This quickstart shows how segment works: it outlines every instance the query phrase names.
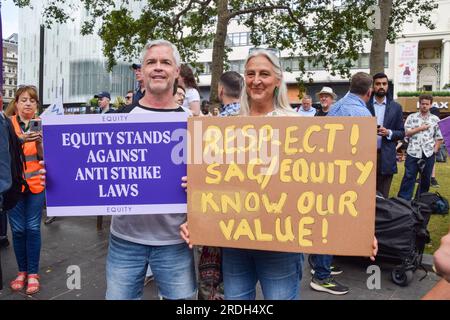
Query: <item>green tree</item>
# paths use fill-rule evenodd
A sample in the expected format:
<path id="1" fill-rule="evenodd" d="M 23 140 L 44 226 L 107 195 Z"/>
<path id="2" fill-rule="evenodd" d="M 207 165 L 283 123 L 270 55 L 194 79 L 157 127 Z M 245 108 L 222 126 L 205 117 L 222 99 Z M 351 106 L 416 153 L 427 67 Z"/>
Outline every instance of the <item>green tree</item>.
<path id="1" fill-rule="evenodd" d="M 89 12 L 89 18 L 82 27 L 82 34 L 98 33 L 103 41 L 103 52 L 108 61 L 108 68 L 112 68 L 118 58 L 132 60 L 137 58 L 142 48 L 149 39 L 164 38 L 174 43 L 179 49 L 183 60 L 195 65 L 197 55 L 204 45 L 213 42 L 211 73 L 211 102 L 217 102 L 217 86 L 218 80 L 224 69 L 230 45 L 227 41 L 227 31 L 230 21 L 234 19 L 250 28 L 252 45 L 258 46 L 263 44 L 281 50 L 285 50 L 293 57 L 305 57 L 299 59 L 299 68 L 302 75 L 300 80 L 308 80 L 307 65 L 321 65 L 333 75 L 348 76 L 351 67 L 362 50 L 364 42 L 376 37 L 371 58 L 374 66 L 384 65 L 384 39 L 393 39 L 409 16 L 419 17 L 419 23 L 430 25 L 429 10 L 436 0 L 429 0 L 430 6 L 425 5 L 419 0 L 379 0 L 382 4 L 387 1 L 391 11 L 383 11 L 389 20 L 388 36 L 379 37 L 367 21 L 369 17 L 369 9 L 378 4 L 378 0 L 182 0 L 147 0 L 145 6 L 138 15 L 129 8 L 133 1 L 93 0 L 68 1 L 64 0 L 49 0 L 43 15 L 46 19 L 47 26 L 70 19 L 70 10 L 83 8 Z M 13 0 L 20 5 L 29 5 L 29 0 Z"/>
<path id="2" fill-rule="evenodd" d="M 375 74 L 384 71 L 384 57 L 386 41 L 394 42 L 398 38 L 402 31 L 403 27 L 406 22 L 412 22 L 414 18 L 418 19 L 419 24 L 424 25 L 430 29 L 435 27 L 430 20 L 430 12 L 439 7 L 435 0 L 430 1 L 408 0 L 379 0 L 378 11 L 375 15 L 378 21 L 373 21 L 373 35 L 371 44 L 370 67 L 370 74 Z"/>

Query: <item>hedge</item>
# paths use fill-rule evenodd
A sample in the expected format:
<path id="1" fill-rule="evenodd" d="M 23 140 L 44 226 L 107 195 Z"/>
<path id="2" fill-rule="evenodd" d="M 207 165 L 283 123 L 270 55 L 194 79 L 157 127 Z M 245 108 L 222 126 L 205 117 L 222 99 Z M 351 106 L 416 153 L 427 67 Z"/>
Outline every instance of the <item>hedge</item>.
<path id="1" fill-rule="evenodd" d="M 411 91 L 405 92 L 407 91 L 400 91 L 402 92 L 398 92 L 397 95 L 399 97 L 417 97 L 421 95 L 422 94 L 430 94 L 434 97 L 445 97 L 450 96 L 450 91 Z"/>

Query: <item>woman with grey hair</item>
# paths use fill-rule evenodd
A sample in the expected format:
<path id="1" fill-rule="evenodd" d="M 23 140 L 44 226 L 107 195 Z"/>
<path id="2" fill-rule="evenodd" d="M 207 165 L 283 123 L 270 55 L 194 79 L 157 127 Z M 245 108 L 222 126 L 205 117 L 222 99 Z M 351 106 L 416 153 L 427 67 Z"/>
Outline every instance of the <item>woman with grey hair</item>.
<path id="1" fill-rule="evenodd" d="M 299 253 L 278 252 L 246 249 L 222 248 L 222 264 L 225 299 L 237 299 L 254 300 L 256 295 L 256 283 L 260 282 L 263 294 L 265 299 L 290 300 L 299 299 L 300 281 L 302 276 L 303 254 Z M 252 52 L 246 60 L 244 77 L 245 85 L 241 98 L 241 115 L 258 116 L 299 116 L 290 106 L 287 94 L 287 89 L 280 64 L 279 59 L 268 50 L 259 49 Z"/>
<path id="2" fill-rule="evenodd" d="M 258 250 L 227 248 L 222 248 L 222 264 L 225 300 L 254 300 L 256 296 L 256 283 L 260 282 L 264 298 L 272 300 L 293 300 L 299 298 L 300 282 L 302 276 L 303 254 L 299 253 L 278 252 Z M 299 116 L 290 106 L 287 95 L 287 90 L 280 65 L 279 59 L 267 50 L 259 49 L 252 52 L 245 62 L 245 86 L 241 98 L 241 115 L 260 116 Z M 189 244 L 189 234 L 186 223 L 181 228 L 181 235 Z"/>

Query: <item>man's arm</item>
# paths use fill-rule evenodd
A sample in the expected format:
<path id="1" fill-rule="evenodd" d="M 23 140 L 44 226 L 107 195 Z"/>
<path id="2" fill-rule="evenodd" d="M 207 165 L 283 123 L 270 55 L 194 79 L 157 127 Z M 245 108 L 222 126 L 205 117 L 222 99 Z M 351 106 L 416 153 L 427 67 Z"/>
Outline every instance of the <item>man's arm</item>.
<path id="1" fill-rule="evenodd" d="M 405 133 L 407 137 L 411 137 L 416 134 L 422 131 L 428 130 L 427 129 L 431 126 L 427 124 L 423 124 L 425 125 L 419 126 L 419 127 L 408 130 L 406 130 L 406 133 Z"/>

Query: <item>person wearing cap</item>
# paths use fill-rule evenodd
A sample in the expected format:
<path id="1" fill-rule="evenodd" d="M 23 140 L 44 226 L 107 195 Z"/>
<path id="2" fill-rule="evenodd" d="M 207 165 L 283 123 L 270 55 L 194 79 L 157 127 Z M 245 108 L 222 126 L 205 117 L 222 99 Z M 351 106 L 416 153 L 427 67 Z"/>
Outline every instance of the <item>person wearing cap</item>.
<path id="1" fill-rule="evenodd" d="M 130 67 L 133 69 L 137 83 L 137 87 L 133 95 L 133 98 L 132 103 L 134 104 L 138 104 L 139 100 L 145 95 L 145 87 L 143 82 L 144 80 L 141 70 L 141 64 L 137 64 L 135 63 Z"/>
<path id="2" fill-rule="evenodd" d="M 316 93 L 316 96 L 320 103 L 321 107 L 314 116 L 325 116 L 329 113 L 330 108 L 335 101 L 337 97 L 338 96 L 334 93 L 332 88 L 324 86 L 321 90 L 320 92 Z"/>
<path id="3" fill-rule="evenodd" d="M 110 103 L 111 97 L 109 92 L 103 91 L 98 94 L 97 93 L 94 97 L 98 99 L 98 104 L 100 109 L 100 113 L 102 114 L 107 113 L 112 113 L 115 111 L 111 109 L 110 108 Z"/>

